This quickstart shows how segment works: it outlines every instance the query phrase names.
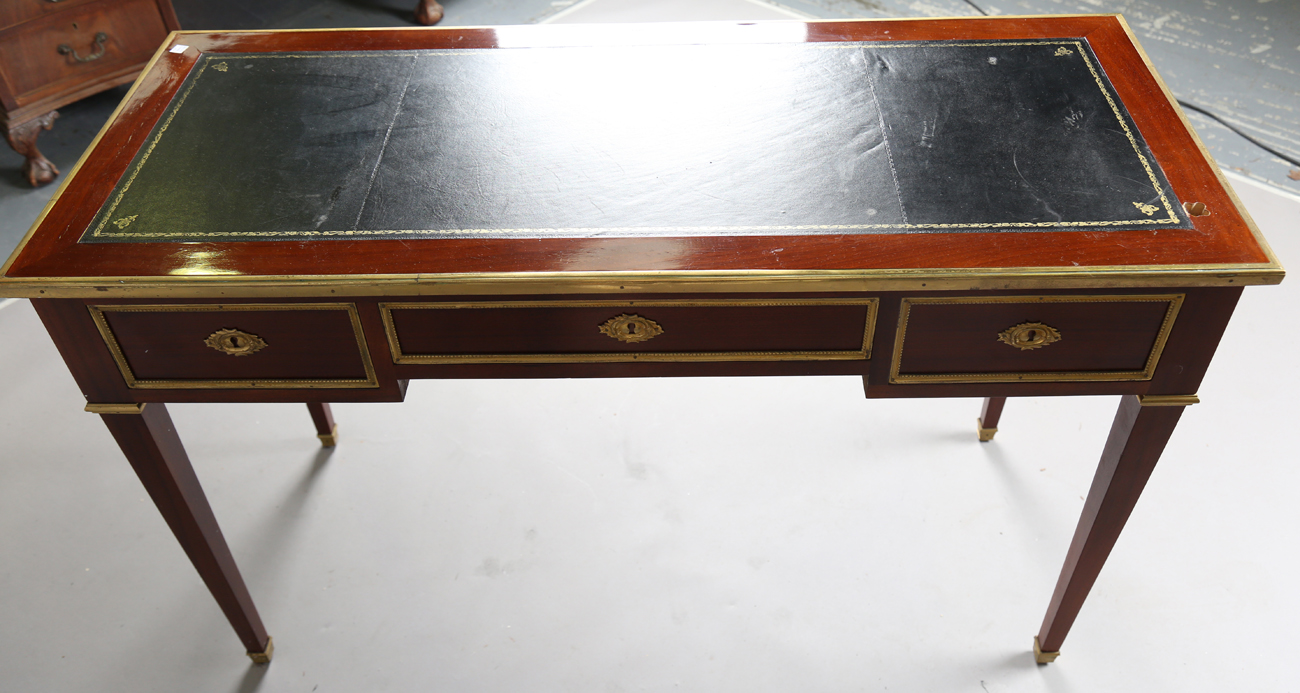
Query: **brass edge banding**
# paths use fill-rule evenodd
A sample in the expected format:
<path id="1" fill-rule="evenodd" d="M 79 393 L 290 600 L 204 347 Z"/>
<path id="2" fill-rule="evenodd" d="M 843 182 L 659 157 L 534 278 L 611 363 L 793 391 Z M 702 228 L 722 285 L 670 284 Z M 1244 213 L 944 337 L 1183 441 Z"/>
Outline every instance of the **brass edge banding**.
<path id="1" fill-rule="evenodd" d="M 1200 403 L 1198 395 L 1138 395 L 1140 406 L 1188 406 Z"/>
<path id="2" fill-rule="evenodd" d="M 1129 39 L 1132 46 L 1148 69 L 1148 73 L 1152 76 L 1171 107 L 1193 140 L 1206 163 L 1234 204 L 1237 211 L 1245 221 L 1256 242 L 1269 260 L 1269 265 L 1281 272 L 1285 271 L 1255 222 L 1216 162 L 1179 104 L 1176 97 L 1162 78 L 1124 17 L 1118 14 L 1114 16 Z"/>
<path id="3" fill-rule="evenodd" d="M 1060 654 L 1060 651 L 1048 652 L 1042 651 L 1038 636 L 1034 636 L 1034 657 L 1037 664 L 1047 664 L 1055 661 Z"/>
<path id="4" fill-rule="evenodd" d="M 1175 265 L 950 269 L 756 270 L 623 272 L 525 272 L 385 275 L 305 275 L 145 277 L 78 277 L 0 278 L 0 296 L 27 298 L 249 298 L 320 297 L 325 290 L 349 296 L 404 296 L 614 293 L 830 292 L 980 290 L 1122 289 L 1141 288 L 1226 287 L 1280 283 L 1286 273 L 1277 265 Z"/>
<path id="5" fill-rule="evenodd" d="M 877 298 L 847 299 L 753 299 L 625 301 L 521 301 L 486 303 L 380 303 L 379 306 L 394 363 L 399 364 L 462 364 L 671 362 L 778 361 L 815 361 L 870 360 L 879 302 Z M 482 309 L 548 307 L 576 308 L 589 307 L 625 308 L 648 307 L 734 307 L 803 306 L 808 305 L 833 306 L 867 306 L 861 349 L 855 351 L 713 352 L 618 352 L 571 354 L 559 353 L 521 354 L 467 354 L 463 355 L 407 354 L 402 350 L 392 315 L 393 310 L 426 309 Z"/>
<path id="6" fill-rule="evenodd" d="M 87 305 L 87 307 L 127 386 L 132 389 L 358 389 L 379 387 L 378 378 L 373 366 L 356 306 L 352 303 L 296 304 L 199 304 L 151 305 L 129 304 Z M 199 312 L 288 311 L 295 310 L 347 310 L 366 375 L 366 379 L 207 379 L 197 380 L 181 379 L 153 380 L 136 378 L 117 340 L 104 316 L 104 312 Z"/>
<path id="7" fill-rule="evenodd" d="M 84 411 L 89 413 L 98 414 L 112 414 L 137 415 L 142 413 L 147 403 L 106 404 L 89 403 L 85 405 Z"/>
<path id="8" fill-rule="evenodd" d="M 1184 294 L 1150 294 L 1146 295 L 1115 295 L 1011 297 L 1007 296 L 947 298 L 935 297 L 901 298 L 900 312 L 891 361 L 889 383 L 894 384 L 937 384 L 1008 382 L 1129 382 L 1151 380 L 1185 296 Z M 1142 371 L 1027 372 L 1023 373 L 955 373 L 933 374 L 900 374 L 902 351 L 912 304 L 952 304 L 1022 303 L 1027 304 L 1054 303 L 1099 303 L 1170 302 Z"/>

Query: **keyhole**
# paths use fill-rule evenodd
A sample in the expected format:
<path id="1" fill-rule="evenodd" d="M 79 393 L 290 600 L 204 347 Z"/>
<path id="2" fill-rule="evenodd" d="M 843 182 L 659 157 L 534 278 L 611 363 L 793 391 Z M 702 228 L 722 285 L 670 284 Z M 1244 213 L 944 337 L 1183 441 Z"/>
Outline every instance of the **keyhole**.
<path id="1" fill-rule="evenodd" d="M 631 323 L 626 326 L 626 330 L 629 335 L 634 335 L 636 332 L 636 325 Z"/>
<path id="2" fill-rule="evenodd" d="M 231 346 L 237 349 L 241 347 L 240 342 L 238 337 L 231 336 L 230 340 Z"/>
<path id="3" fill-rule="evenodd" d="M 1026 334 L 1026 341 L 1031 342 L 1036 341 L 1037 331 L 1030 329 Z"/>

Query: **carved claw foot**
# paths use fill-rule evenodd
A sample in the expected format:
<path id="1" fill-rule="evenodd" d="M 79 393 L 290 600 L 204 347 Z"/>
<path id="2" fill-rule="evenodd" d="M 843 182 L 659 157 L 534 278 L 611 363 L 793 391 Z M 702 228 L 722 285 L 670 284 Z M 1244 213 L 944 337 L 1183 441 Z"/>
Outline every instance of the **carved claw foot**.
<path id="1" fill-rule="evenodd" d="M 424 25 L 433 25 L 439 22 L 444 16 L 444 8 L 435 0 L 420 0 L 415 10 L 414 17 L 417 22 Z"/>
<path id="2" fill-rule="evenodd" d="M 57 110 L 15 126 L 10 126 L 6 134 L 7 141 L 15 151 L 26 158 L 21 171 L 33 187 L 38 187 L 52 182 L 59 173 L 57 167 L 40 153 L 36 146 L 36 140 L 41 130 L 52 130 L 54 121 L 58 116 Z"/>

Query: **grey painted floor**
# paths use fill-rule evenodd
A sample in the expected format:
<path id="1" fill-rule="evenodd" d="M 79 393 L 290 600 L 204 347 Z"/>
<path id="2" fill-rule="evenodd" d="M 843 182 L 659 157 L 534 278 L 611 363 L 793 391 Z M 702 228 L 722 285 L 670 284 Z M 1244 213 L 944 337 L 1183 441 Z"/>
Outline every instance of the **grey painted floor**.
<path id="1" fill-rule="evenodd" d="M 1188 413 L 1056 664 L 1036 667 L 1027 650 L 1045 609 L 1115 406 L 1115 398 L 1012 400 L 993 444 L 974 442 L 977 400 L 867 401 L 853 378 L 578 381 L 418 382 L 404 404 L 337 405 L 343 441 L 332 453 L 319 450 L 303 406 L 176 405 L 172 412 L 278 649 L 270 667 L 252 665 L 98 419 L 80 411 L 83 400 L 26 301 L 0 304 L 0 691 L 711 691 L 1286 691 L 1300 689 L 1293 624 L 1300 620 L 1296 444 L 1290 434 L 1300 373 L 1287 345 L 1300 341 L 1300 283 L 1248 289 L 1196 405 Z M 404 3 L 176 2 L 191 18 L 223 6 L 239 26 L 401 22 Z M 651 3 L 621 0 L 569 3 L 447 1 L 448 18 L 461 22 L 653 20 Z M 1234 183 L 1283 261 L 1300 256 L 1300 201 L 1239 177 Z M 70 107 L 42 145 L 61 166 L 69 166 L 116 101 L 108 95 Z M 0 163 L 0 240 L 11 248 L 52 191 L 21 188 L 13 156 Z M 885 3 L 788 0 L 785 12 L 967 13 L 959 2 Z M 703 0 L 661 6 L 675 18 L 725 11 L 735 19 L 763 19 L 784 11 L 752 0 Z M 1250 9 L 1292 11 L 1279 0 Z"/>

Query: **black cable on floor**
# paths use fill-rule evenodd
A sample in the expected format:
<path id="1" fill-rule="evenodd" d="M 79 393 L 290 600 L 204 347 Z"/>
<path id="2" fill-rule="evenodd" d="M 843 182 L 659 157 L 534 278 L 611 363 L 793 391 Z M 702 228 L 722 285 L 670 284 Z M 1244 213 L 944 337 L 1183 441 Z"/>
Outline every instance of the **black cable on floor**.
<path id="1" fill-rule="evenodd" d="M 1300 167 L 1300 160 L 1282 153 L 1268 146 L 1229 123 L 1214 113 L 1204 108 L 1180 99 L 1176 102 L 1184 108 L 1201 114 L 1214 120 L 1258 147 L 1275 156 L 1295 166 Z"/>
<path id="2" fill-rule="evenodd" d="M 988 16 L 987 12 L 973 2 L 973 0 L 965 0 L 966 3 L 972 7 L 982 15 Z"/>

